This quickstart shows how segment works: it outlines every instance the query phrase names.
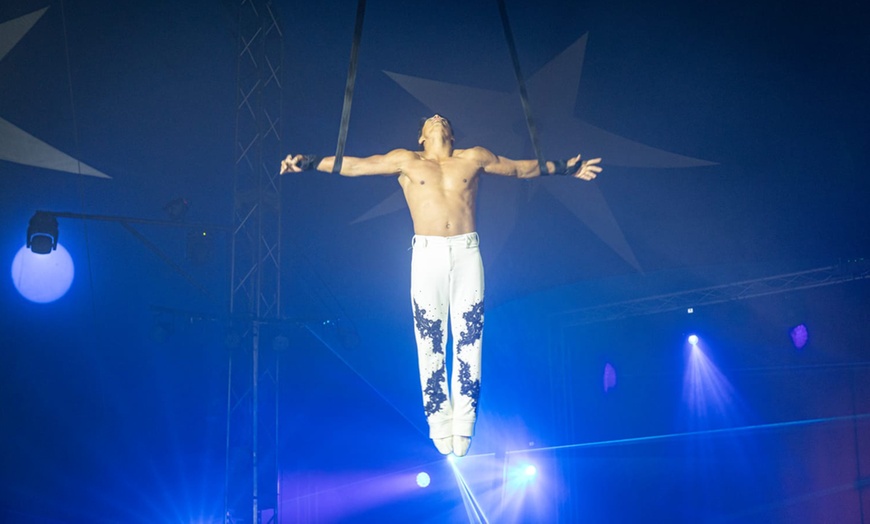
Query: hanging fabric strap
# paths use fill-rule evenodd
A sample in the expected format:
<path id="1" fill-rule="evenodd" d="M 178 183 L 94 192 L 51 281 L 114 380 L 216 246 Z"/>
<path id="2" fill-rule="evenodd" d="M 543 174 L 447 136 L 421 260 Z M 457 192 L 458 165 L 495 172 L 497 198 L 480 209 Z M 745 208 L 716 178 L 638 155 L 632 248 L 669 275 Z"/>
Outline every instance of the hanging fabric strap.
<path id="1" fill-rule="evenodd" d="M 353 42 L 352 47 L 344 98 L 339 134 L 332 172 L 337 174 L 341 170 L 348 129 L 356 75 L 358 61 L 359 47 L 361 38 L 365 8 L 365 0 L 358 0 Z"/>
<path id="2" fill-rule="evenodd" d="M 519 60 L 510 25 L 504 0 L 498 0 L 498 6 L 506 39 L 509 49 L 513 65 L 519 88 L 522 105 L 526 119 L 527 126 L 536 158 L 542 174 L 547 172 L 545 160 L 543 158 L 536 128 L 532 115 L 524 79 L 521 70 Z"/>

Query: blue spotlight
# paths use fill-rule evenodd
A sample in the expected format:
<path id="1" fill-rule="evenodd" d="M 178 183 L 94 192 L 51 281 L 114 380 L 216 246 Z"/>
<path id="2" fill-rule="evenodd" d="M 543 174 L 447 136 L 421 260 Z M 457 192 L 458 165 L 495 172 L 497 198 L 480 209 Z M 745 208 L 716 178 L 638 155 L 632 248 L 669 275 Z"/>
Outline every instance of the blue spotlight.
<path id="1" fill-rule="evenodd" d="M 801 324 L 796 326 L 790 330 L 790 336 L 794 346 L 797 349 L 803 349 L 806 345 L 808 341 L 808 330 L 805 324 Z"/>
<path id="2" fill-rule="evenodd" d="M 425 472 L 422 472 L 417 475 L 416 480 L 418 487 L 425 488 L 429 486 L 431 480 L 429 475 Z"/>
<path id="3" fill-rule="evenodd" d="M 509 482 L 513 487 L 518 488 L 529 484 L 534 481 L 538 472 L 537 468 L 534 464 L 526 463 L 521 463 L 512 467 L 509 474 Z"/>
<path id="4" fill-rule="evenodd" d="M 706 354 L 707 348 L 696 342 L 687 355 L 683 381 L 683 399 L 687 406 L 690 417 L 690 422 L 696 427 L 706 427 L 710 424 L 728 422 L 735 413 L 735 404 L 738 399 L 734 390 L 728 379 L 718 368 L 713 360 Z"/>
<path id="5" fill-rule="evenodd" d="M 74 278 L 74 263 L 69 253 L 61 244 L 57 244 L 44 254 L 37 254 L 26 246 L 22 247 L 17 253 L 12 263 L 11 272 L 12 279 L 16 288 L 22 296 L 35 303 L 50 303 L 64 296 L 70 288 Z"/>
<path id="6" fill-rule="evenodd" d="M 688 338 L 688 342 L 693 346 L 697 346 L 699 339 L 697 335 L 693 334 L 691 334 Z"/>
<path id="7" fill-rule="evenodd" d="M 605 366 L 603 377 L 603 382 L 604 392 L 607 393 L 611 389 L 615 388 L 617 381 L 617 377 L 615 369 L 609 362 Z"/>

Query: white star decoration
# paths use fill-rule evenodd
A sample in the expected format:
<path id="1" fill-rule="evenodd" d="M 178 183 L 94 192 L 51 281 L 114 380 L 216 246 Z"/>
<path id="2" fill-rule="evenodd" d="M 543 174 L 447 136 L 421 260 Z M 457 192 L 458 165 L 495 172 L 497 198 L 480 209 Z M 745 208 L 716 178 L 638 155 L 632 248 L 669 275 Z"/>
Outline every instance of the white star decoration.
<path id="1" fill-rule="evenodd" d="M 580 80 L 587 36 L 585 35 L 526 80 L 530 103 L 545 158 L 566 158 L 581 152 L 585 158 L 602 156 L 604 165 L 631 167 L 668 168 L 708 166 L 714 163 L 657 149 L 613 134 L 575 118 L 573 113 Z M 518 89 L 508 93 L 442 82 L 385 71 L 388 76 L 434 112 L 452 117 L 460 134 L 461 146 L 481 145 L 501 154 L 515 158 L 524 151 L 529 158 L 534 157 L 519 99 Z M 547 180 L 541 184 L 604 242 L 634 268 L 640 271 L 640 266 L 602 194 L 594 183 Z M 487 192 L 497 188 L 498 221 L 508 226 L 495 233 L 495 238 L 487 237 L 487 243 L 497 251 L 507 238 L 516 220 L 515 206 L 503 206 L 504 202 L 515 202 L 519 185 L 488 184 L 486 190 L 481 189 L 481 208 L 486 208 Z M 353 222 L 358 222 L 403 209 L 404 205 L 400 192 L 390 196 Z"/>
<path id="2" fill-rule="evenodd" d="M 87 165 L 51 146 L 4 119 L 0 117 L 0 160 L 60 171 L 103 178 L 112 178 L 100 171 Z M 8 53 L 43 15 L 48 8 L 44 8 L 15 19 L 0 24 L 0 61 L 4 58 Z"/>

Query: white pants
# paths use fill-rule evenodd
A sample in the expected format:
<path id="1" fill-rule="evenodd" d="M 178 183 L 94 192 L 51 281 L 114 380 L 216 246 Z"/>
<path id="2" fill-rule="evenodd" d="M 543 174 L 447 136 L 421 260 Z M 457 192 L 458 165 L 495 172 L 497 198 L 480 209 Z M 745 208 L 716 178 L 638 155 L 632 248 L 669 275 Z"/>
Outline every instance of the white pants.
<path id="1" fill-rule="evenodd" d="M 430 429 L 430 438 L 444 438 L 452 435 L 473 436 L 479 395 L 484 304 L 484 277 L 477 232 L 450 237 L 415 235 L 412 243 L 411 294 L 424 408 Z M 450 390 L 447 384 L 446 351 L 448 316 L 453 339 L 452 372 Z"/>

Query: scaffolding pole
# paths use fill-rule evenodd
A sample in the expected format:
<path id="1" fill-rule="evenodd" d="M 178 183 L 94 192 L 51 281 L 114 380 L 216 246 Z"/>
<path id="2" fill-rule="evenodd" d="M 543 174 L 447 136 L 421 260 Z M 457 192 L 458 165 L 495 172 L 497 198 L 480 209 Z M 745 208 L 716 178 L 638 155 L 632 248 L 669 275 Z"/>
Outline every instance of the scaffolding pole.
<path id="1" fill-rule="evenodd" d="M 277 509 L 279 479 L 277 463 L 277 377 L 278 353 L 274 351 L 274 358 L 263 358 L 263 326 L 279 318 L 281 302 L 281 180 L 277 167 L 281 156 L 282 75 L 283 69 L 283 36 L 275 6 L 271 0 L 242 0 L 239 6 L 238 29 L 236 128 L 234 154 L 233 223 L 231 238 L 230 302 L 229 311 L 232 324 L 228 338 L 229 356 L 227 388 L 226 459 L 224 524 L 246 522 L 245 514 L 249 515 L 253 524 L 260 524 L 264 504 Z M 274 415 L 275 421 L 260 418 L 260 412 Z M 276 511 L 270 522 L 277 522 L 278 515 Z"/>

